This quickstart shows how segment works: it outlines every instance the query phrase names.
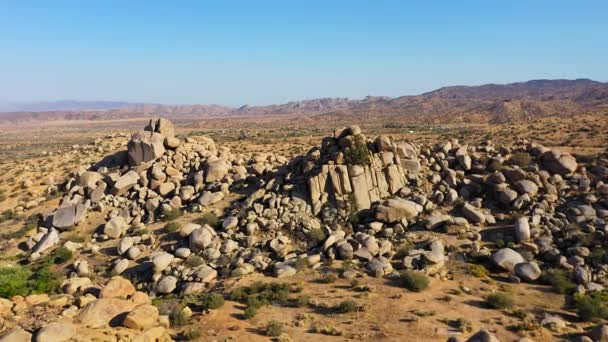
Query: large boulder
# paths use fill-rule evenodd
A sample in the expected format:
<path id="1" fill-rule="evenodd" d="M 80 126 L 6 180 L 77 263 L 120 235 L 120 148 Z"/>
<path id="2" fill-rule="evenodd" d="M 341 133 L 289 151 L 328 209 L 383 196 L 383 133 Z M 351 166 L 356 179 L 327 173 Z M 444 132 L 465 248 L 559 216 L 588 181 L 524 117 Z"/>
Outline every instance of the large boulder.
<path id="1" fill-rule="evenodd" d="M 577 169 L 577 163 L 576 159 L 572 155 L 553 150 L 550 150 L 543 153 L 541 157 L 542 165 L 543 168 L 553 173 L 564 175 L 572 173 Z"/>
<path id="2" fill-rule="evenodd" d="M 11 329 L 0 337 L 0 342 L 28 342 L 32 340 L 32 334 L 24 330 L 21 327 L 17 326 Z"/>
<path id="3" fill-rule="evenodd" d="M 135 166 L 145 162 L 155 160 L 162 156 L 165 152 L 164 142 L 165 136 L 159 133 L 147 131 L 143 131 L 134 134 L 128 144 L 128 157 L 130 165 Z"/>
<path id="4" fill-rule="evenodd" d="M 140 178 L 139 174 L 135 171 L 131 170 L 119 178 L 114 184 L 112 190 L 113 195 L 119 196 L 124 194 L 137 184 Z"/>
<path id="5" fill-rule="evenodd" d="M 538 265 L 534 262 L 522 262 L 524 263 L 519 263 L 515 265 L 514 270 L 515 275 L 521 279 L 529 282 L 534 281 L 540 277 L 542 272 Z"/>
<path id="6" fill-rule="evenodd" d="M 116 325 L 120 323 L 116 320 L 120 320 L 122 315 L 129 312 L 134 308 L 135 304 L 131 301 L 115 298 L 100 298 L 86 305 L 77 316 L 78 320 L 85 326 L 93 328 L 100 328 L 109 325 Z"/>
<path id="7" fill-rule="evenodd" d="M 389 223 L 394 223 L 399 221 L 403 219 L 409 219 L 417 216 L 423 210 L 422 206 L 414 202 L 407 200 L 399 198 L 385 200 L 382 204 L 380 204 L 377 208 L 375 216 L 377 220 Z"/>
<path id="8" fill-rule="evenodd" d="M 83 203 L 82 202 L 75 204 L 69 204 L 65 206 L 59 208 L 54 212 L 52 222 L 53 226 L 61 231 L 70 230 L 72 227 L 80 222 L 86 213 L 89 207 L 89 203 L 87 202 Z"/>
<path id="9" fill-rule="evenodd" d="M 171 121 L 163 118 L 160 118 L 156 120 L 151 119 L 148 125 L 143 130 L 153 132 L 159 133 L 168 138 L 174 137 L 174 126 Z"/>
<path id="10" fill-rule="evenodd" d="M 530 226 L 528 221 L 528 217 L 523 216 L 521 217 L 516 218 L 514 228 L 515 237 L 518 242 L 524 242 L 529 240 L 531 236 L 530 230 Z"/>
<path id="11" fill-rule="evenodd" d="M 108 221 L 105 225 L 103 230 L 104 234 L 111 238 L 118 238 L 126 231 L 128 227 L 127 223 L 122 216 L 116 216 Z"/>
<path id="12" fill-rule="evenodd" d="M 206 167 L 205 177 L 205 181 L 209 183 L 210 182 L 215 182 L 221 180 L 228 172 L 228 166 L 227 162 L 222 159 L 218 159 L 218 160 L 208 163 Z"/>
<path id="13" fill-rule="evenodd" d="M 491 259 L 494 264 L 499 267 L 503 269 L 508 271 L 513 272 L 516 265 L 520 263 L 526 262 L 523 256 L 517 252 L 509 248 L 502 248 L 492 255 Z"/>
<path id="14" fill-rule="evenodd" d="M 112 278 L 100 292 L 99 297 L 102 298 L 121 298 L 125 299 L 132 295 L 136 292 L 135 288 L 129 280 L 119 276 L 116 276 Z"/>
<path id="15" fill-rule="evenodd" d="M 475 224 L 481 224 L 485 223 L 485 216 L 482 211 L 469 204 L 470 203 L 466 203 L 462 206 L 461 211 L 465 218 L 471 222 Z"/>
<path id="16" fill-rule="evenodd" d="M 159 310 L 154 306 L 149 304 L 145 304 L 137 307 L 132 311 L 128 313 L 123 322 L 123 325 L 128 328 L 140 330 L 150 328 L 157 325 L 157 323 L 159 316 Z"/>
<path id="17" fill-rule="evenodd" d="M 78 178 L 78 182 L 77 184 L 82 187 L 86 187 L 94 189 L 97 187 L 97 183 L 101 180 L 103 179 L 103 177 L 100 173 L 92 171 L 86 171 Z"/>
<path id="18" fill-rule="evenodd" d="M 37 342 L 59 342 L 68 341 L 72 339 L 77 333 L 75 325 L 71 323 L 67 322 L 55 322 L 47 325 L 40 329 L 36 335 L 35 340 Z"/>

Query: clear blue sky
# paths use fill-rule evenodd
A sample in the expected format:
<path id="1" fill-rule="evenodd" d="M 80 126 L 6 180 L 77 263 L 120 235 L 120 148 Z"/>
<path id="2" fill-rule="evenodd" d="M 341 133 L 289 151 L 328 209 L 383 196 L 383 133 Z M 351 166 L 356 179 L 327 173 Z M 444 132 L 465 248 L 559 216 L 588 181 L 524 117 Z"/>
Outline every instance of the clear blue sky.
<path id="1" fill-rule="evenodd" d="M 502 83 L 540 78 L 589 78 L 608 81 L 608 1 L 541 0 L 481 1 L 310 1 L 234 1 L 226 0 L 204 1 L 20 1 L 0 0 L 0 101 L 29 101 L 66 99 L 143 101 L 174 104 L 213 103 L 236 106 L 244 104 L 265 104 L 319 97 L 342 97 L 361 98 L 367 95 L 397 96 L 428 91 L 444 85 Z"/>

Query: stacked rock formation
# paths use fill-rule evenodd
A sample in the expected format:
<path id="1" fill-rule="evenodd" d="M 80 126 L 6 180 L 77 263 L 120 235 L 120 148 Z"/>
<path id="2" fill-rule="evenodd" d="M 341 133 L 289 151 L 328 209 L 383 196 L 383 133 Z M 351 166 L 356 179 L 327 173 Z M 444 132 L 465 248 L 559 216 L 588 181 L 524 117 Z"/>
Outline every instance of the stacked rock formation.
<path id="1" fill-rule="evenodd" d="M 353 126 L 336 131 L 333 137 L 324 138 L 320 153 L 320 157 L 313 169 L 308 176 L 308 188 L 314 214 L 319 213 L 324 204 L 331 203 L 335 205 L 337 201 L 353 201 L 356 210 L 362 210 L 371 208 L 371 204 L 399 192 L 407 183 L 408 178 L 416 177 L 420 168 L 420 164 L 418 160 L 418 149 L 415 145 L 405 142 L 395 143 L 385 136 L 380 136 L 374 141 L 368 141 L 358 126 Z"/>

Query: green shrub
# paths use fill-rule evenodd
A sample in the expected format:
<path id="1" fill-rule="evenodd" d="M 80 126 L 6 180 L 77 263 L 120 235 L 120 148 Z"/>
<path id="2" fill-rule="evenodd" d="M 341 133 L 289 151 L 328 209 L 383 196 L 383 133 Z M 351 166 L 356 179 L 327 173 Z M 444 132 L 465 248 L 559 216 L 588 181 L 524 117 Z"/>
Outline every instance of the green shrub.
<path id="1" fill-rule="evenodd" d="M 497 292 L 491 294 L 486 297 L 486 302 L 488 306 L 492 308 L 501 310 L 505 309 L 509 309 L 513 307 L 513 299 L 505 293 Z"/>
<path id="2" fill-rule="evenodd" d="M 553 269 L 548 269 L 543 272 L 541 279 L 544 283 L 551 286 L 553 292 L 560 294 L 566 294 L 571 292 L 576 286 L 569 278 L 566 270 L 555 268 L 551 268 Z"/>
<path id="3" fill-rule="evenodd" d="M 486 278 L 490 275 L 489 274 L 488 270 L 482 265 L 476 264 L 471 264 L 469 265 L 468 266 L 468 273 L 477 278 Z"/>
<path id="4" fill-rule="evenodd" d="M 256 282 L 247 287 L 240 287 L 236 288 L 229 294 L 228 298 L 231 300 L 246 304 L 246 308 L 244 314 L 245 318 L 251 318 L 257 314 L 257 310 L 266 305 L 275 304 L 287 304 L 289 299 L 290 293 L 297 291 L 288 284 L 274 283 L 267 284 L 260 282 Z"/>
<path id="5" fill-rule="evenodd" d="M 247 307 L 244 311 L 244 316 L 246 319 L 250 319 L 256 316 L 257 314 L 258 309 L 256 308 L 251 307 Z"/>
<path id="6" fill-rule="evenodd" d="M 57 264 L 61 264 L 66 262 L 70 260 L 73 256 L 73 252 L 64 246 L 61 246 L 55 250 L 54 257 L 54 263 Z"/>
<path id="7" fill-rule="evenodd" d="M 0 297 L 9 298 L 16 295 L 20 295 L 24 296 L 34 293 L 44 293 L 53 294 L 59 292 L 61 281 L 61 277 L 51 271 L 51 262 L 44 262 L 44 263 L 33 265 L 26 267 L 17 266 L 11 267 L 4 267 L 0 268 Z"/>
<path id="8" fill-rule="evenodd" d="M 310 296 L 306 295 L 301 295 L 297 297 L 296 302 L 298 307 L 305 307 L 309 305 L 311 300 Z"/>
<path id="9" fill-rule="evenodd" d="M 166 215 L 162 218 L 166 221 L 172 221 L 182 216 L 183 214 L 183 212 L 178 208 L 176 208 L 164 214 Z"/>
<path id="10" fill-rule="evenodd" d="M 0 268 L 0 297 L 7 298 L 17 295 L 25 296 L 25 295 L 29 294 L 29 290 L 27 284 L 31 274 L 31 270 L 21 267 L 16 266 L 14 267 L 4 267 Z"/>
<path id="11" fill-rule="evenodd" d="M 281 335 L 283 332 L 283 324 L 280 322 L 273 320 L 268 323 L 265 330 L 267 336 L 273 337 L 277 337 Z"/>
<path id="12" fill-rule="evenodd" d="M 574 296 L 574 303 L 578 316 L 582 319 L 588 321 L 595 321 L 601 319 L 608 319 L 608 290 L 604 290 L 602 291 L 596 291 L 584 293 L 576 293 Z"/>
<path id="13" fill-rule="evenodd" d="M 197 223 L 202 225 L 207 224 L 211 226 L 212 227 L 217 228 L 221 227 L 221 225 L 219 217 L 213 211 L 209 211 L 204 213 L 200 217 L 195 220 Z"/>
<path id="14" fill-rule="evenodd" d="M 221 294 L 215 293 L 211 293 L 213 294 L 208 294 L 202 297 L 201 300 L 201 305 L 204 309 L 209 310 L 217 309 L 223 306 L 225 302 L 224 298 Z"/>
<path id="15" fill-rule="evenodd" d="M 51 270 L 51 262 L 47 261 L 33 268 L 32 275 L 28 281 L 28 287 L 31 293 L 40 293 L 55 294 L 60 292 L 61 278 Z"/>
<path id="16" fill-rule="evenodd" d="M 410 270 L 400 273 L 400 279 L 401 285 L 411 291 L 420 292 L 428 288 L 430 282 L 427 276 L 421 273 Z"/>
<path id="17" fill-rule="evenodd" d="M 308 239 L 314 243 L 315 245 L 321 243 L 327 238 L 327 234 L 323 228 L 313 228 L 306 231 L 305 232 L 305 233 Z"/>
<path id="18" fill-rule="evenodd" d="M 181 226 L 179 223 L 175 222 L 168 222 L 164 227 L 165 231 L 168 233 L 173 233 L 178 232 L 181 227 Z"/>
<path id="19" fill-rule="evenodd" d="M 359 306 L 355 301 L 351 300 L 345 300 L 338 305 L 337 310 L 338 312 L 342 313 L 346 313 L 355 312 L 359 310 Z"/>
<path id="20" fill-rule="evenodd" d="M 309 266 L 307 258 L 298 258 L 295 263 L 294 266 L 294 267 L 297 271 L 301 271 L 305 269 Z"/>
<path id="21" fill-rule="evenodd" d="M 337 277 L 337 276 L 332 273 L 326 273 L 316 281 L 320 282 L 318 283 L 330 284 L 336 282 L 338 278 Z"/>
<path id="22" fill-rule="evenodd" d="M 347 165 L 361 165 L 368 164 L 370 160 L 370 153 L 366 143 L 361 135 L 355 135 L 354 137 L 352 146 L 346 148 L 344 152 L 344 160 Z"/>

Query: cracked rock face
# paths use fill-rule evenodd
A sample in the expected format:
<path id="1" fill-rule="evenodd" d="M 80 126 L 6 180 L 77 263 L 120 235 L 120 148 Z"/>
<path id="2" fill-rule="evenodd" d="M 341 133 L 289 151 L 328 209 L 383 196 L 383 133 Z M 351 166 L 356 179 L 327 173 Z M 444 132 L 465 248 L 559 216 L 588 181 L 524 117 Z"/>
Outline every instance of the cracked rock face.
<path id="1" fill-rule="evenodd" d="M 134 134 L 128 144 L 128 154 L 129 164 L 133 166 L 139 165 L 139 164 L 155 160 L 161 157 L 165 152 L 164 142 L 165 136 L 159 133 L 147 131 L 143 131 Z"/>

